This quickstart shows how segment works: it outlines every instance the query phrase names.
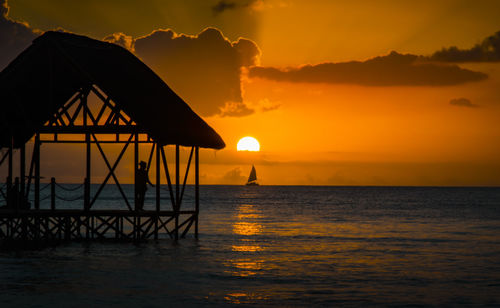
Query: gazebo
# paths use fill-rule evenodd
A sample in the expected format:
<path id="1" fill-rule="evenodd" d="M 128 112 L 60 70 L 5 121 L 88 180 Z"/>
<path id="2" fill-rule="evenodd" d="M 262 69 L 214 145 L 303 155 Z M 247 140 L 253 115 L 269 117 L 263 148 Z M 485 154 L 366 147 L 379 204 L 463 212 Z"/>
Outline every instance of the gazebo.
<path id="1" fill-rule="evenodd" d="M 8 164 L 5 188 L 0 191 L 6 205 L 0 211 L 0 239 L 26 240 L 107 238 L 132 239 L 158 238 L 158 233 L 163 232 L 176 239 L 185 235 L 194 223 L 194 235 L 198 236 L 199 190 L 199 148 L 223 149 L 225 145 L 221 137 L 202 119 L 148 67 L 128 50 L 117 45 L 69 33 L 48 31 L 39 37 L 0 73 L 0 165 Z M 42 145 L 50 143 L 79 143 L 85 145 L 86 160 L 81 209 L 54 208 L 53 203 L 50 209 L 40 209 L 40 156 Z M 139 144 L 151 144 L 147 168 L 156 168 L 155 191 L 155 210 L 137 211 L 137 192 L 133 201 L 128 199 L 121 186 L 115 171 L 129 145 L 133 145 L 135 173 L 139 160 Z M 114 180 L 128 209 L 98 210 L 92 207 L 110 178 Z M 107 175 L 96 192 L 91 192 L 92 168 L 91 152 L 98 150 L 108 168 Z M 195 207 L 191 210 L 180 210 L 193 155 L 195 174 Z M 175 180 L 171 180 L 165 152 L 168 145 L 175 146 Z M 115 162 L 109 160 L 102 146 L 107 143 L 122 144 L 121 150 Z M 184 176 L 181 182 L 179 146 L 190 147 L 190 152 Z M 163 204 L 160 195 L 162 171 L 165 175 L 170 198 L 168 204 Z M 29 141 L 34 143 L 29 168 L 26 163 L 26 145 Z M 34 199 L 30 208 L 25 205 L 33 185 L 32 195 Z M 14 150 L 19 153 L 19 167 L 14 168 Z M 91 93 L 98 98 L 98 102 L 90 103 L 88 99 Z M 14 174 L 14 169 L 20 170 L 18 176 Z M 155 163 L 152 167 L 152 159 L 155 155 Z"/>

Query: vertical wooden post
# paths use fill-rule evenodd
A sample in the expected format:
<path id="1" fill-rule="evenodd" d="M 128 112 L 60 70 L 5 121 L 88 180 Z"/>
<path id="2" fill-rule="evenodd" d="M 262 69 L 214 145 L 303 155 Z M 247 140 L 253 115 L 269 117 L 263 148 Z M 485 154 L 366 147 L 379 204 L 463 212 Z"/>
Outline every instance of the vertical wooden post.
<path id="1" fill-rule="evenodd" d="M 119 217 L 121 217 L 117 215 L 115 218 L 115 239 L 118 239 L 119 238 L 119 234 L 120 224 L 119 225 L 120 220 Z"/>
<path id="2" fill-rule="evenodd" d="M 52 176 L 50 185 L 51 193 L 51 210 L 54 211 L 55 209 L 55 178 L 53 177 Z"/>
<path id="3" fill-rule="evenodd" d="M 90 191 L 91 169 L 91 137 L 89 132 L 85 133 L 86 149 L 86 180 L 89 182 L 84 193 L 85 194 L 84 201 L 84 210 L 90 210 Z M 88 117 L 88 113 L 87 98 L 89 91 L 85 90 L 85 93 L 82 93 L 81 99 L 81 103 L 83 108 L 83 124 L 86 129 L 88 129 L 87 125 Z"/>
<path id="4" fill-rule="evenodd" d="M 138 138 L 138 134 L 136 133 L 135 132 L 134 149 L 134 196 L 134 207 L 137 212 L 138 208 L 138 203 L 137 192 L 138 194 L 136 182 L 137 176 L 137 172 L 139 156 Z"/>
<path id="5" fill-rule="evenodd" d="M 14 187 L 14 191 L 13 198 L 14 206 L 16 211 L 19 210 L 20 195 L 19 192 L 19 177 L 17 177 L 15 178 Z"/>
<path id="6" fill-rule="evenodd" d="M 142 235 L 141 234 L 141 218 L 140 214 L 138 214 L 137 219 L 137 238 L 138 242 L 140 240 Z"/>
<path id="7" fill-rule="evenodd" d="M 87 211 L 90 209 L 90 182 L 89 178 L 86 177 L 84 180 L 84 210 Z"/>
<path id="8" fill-rule="evenodd" d="M 199 148 L 200 147 L 196 146 L 195 151 L 195 210 L 196 214 L 195 221 L 195 238 L 198 238 L 198 227 L 199 207 Z"/>
<path id="9" fill-rule="evenodd" d="M 86 213 L 85 219 L 86 237 L 87 240 L 90 239 L 90 218 L 89 213 Z"/>
<path id="10" fill-rule="evenodd" d="M 178 240 L 179 229 L 178 231 L 179 222 L 180 200 L 179 190 L 180 180 L 180 172 L 179 167 L 180 169 L 179 162 L 179 146 L 180 145 L 176 144 L 175 154 L 176 158 L 176 167 L 175 165 L 176 173 L 176 201 L 175 214 L 174 212 L 175 218 L 175 240 Z"/>
<path id="11" fill-rule="evenodd" d="M 40 206 L 40 137 L 39 133 L 36 133 L 35 138 L 35 142 L 34 146 L 35 156 L 35 186 L 35 193 L 34 191 L 35 197 L 35 209 L 39 210 Z"/>
<path id="12" fill-rule="evenodd" d="M 64 236 L 65 240 L 67 240 L 67 241 L 71 239 L 71 218 L 70 216 L 66 216 L 64 220 L 64 225 L 65 223 L 64 230 L 65 231 Z"/>
<path id="13" fill-rule="evenodd" d="M 160 210 L 160 187 L 161 183 L 160 182 L 161 178 L 160 177 L 161 173 L 160 164 L 160 145 L 158 142 L 156 145 L 156 208 L 157 214 Z"/>
<path id="14" fill-rule="evenodd" d="M 138 140 L 139 138 L 138 133 L 135 133 L 134 144 L 134 197 L 134 207 L 135 211 L 138 211 L 138 207 L 137 184 L 136 186 L 137 177 L 139 154 Z M 133 232 L 133 237 L 135 240 L 138 239 L 138 219 L 137 215 L 134 215 Z"/>
<path id="15" fill-rule="evenodd" d="M 24 208 L 25 184 L 25 177 L 26 168 L 25 163 L 26 165 L 25 152 L 26 154 L 25 148 L 25 144 L 23 143 L 20 147 L 20 162 L 19 164 L 20 168 L 19 172 L 20 182 L 20 186 L 19 193 L 20 191 L 19 198 L 19 205 L 23 208 Z"/>
<path id="16" fill-rule="evenodd" d="M 91 145 L 90 134 L 88 133 L 87 132 L 85 136 L 86 140 L 86 174 L 85 178 L 86 182 L 84 194 L 85 194 L 84 201 L 84 209 L 86 210 L 90 210 L 90 189 L 91 167 Z"/>
<path id="17" fill-rule="evenodd" d="M 160 191 L 161 179 L 160 174 L 161 176 L 160 159 L 161 159 L 160 154 L 160 144 L 158 141 L 156 144 L 156 211 L 155 224 L 154 239 L 157 240 L 158 238 L 158 223 L 160 208 Z"/>
<path id="18" fill-rule="evenodd" d="M 7 201 L 8 207 L 12 208 L 14 204 L 12 189 L 13 181 L 13 137 L 9 145 L 8 154 L 8 168 L 7 189 Z"/>

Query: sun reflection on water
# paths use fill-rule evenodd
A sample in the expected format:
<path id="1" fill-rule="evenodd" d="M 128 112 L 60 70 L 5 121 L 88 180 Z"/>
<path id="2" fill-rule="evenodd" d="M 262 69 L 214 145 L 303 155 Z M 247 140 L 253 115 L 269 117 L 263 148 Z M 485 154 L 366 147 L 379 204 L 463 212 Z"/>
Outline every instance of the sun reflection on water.
<path id="1" fill-rule="evenodd" d="M 262 226 L 255 223 L 247 222 L 238 222 L 233 225 L 233 231 L 235 234 L 248 236 L 255 235 L 261 233 L 262 229 Z"/>
<path id="2" fill-rule="evenodd" d="M 232 247 L 232 251 L 237 252 L 236 256 L 233 260 L 229 260 L 229 265 L 232 269 L 230 271 L 232 275 L 243 277 L 256 275 L 258 271 L 262 269 L 263 260 L 254 260 L 254 253 L 257 253 L 263 250 L 262 246 L 258 245 L 256 241 L 250 238 L 263 232 L 263 227 L 258 221 L 264 217 L 253 204 L 240 204 L 237 210 L 235 223 L 232 225 L 234 234 L 248 238 L 240 238 Z M 229 298 L 234 300 L 234 296 Z"/>
<path id="3" fill-rule="evenodd" d="M 255 207 L 254 205 L 248 204 L 243 204 L 239 206 L 238 211 L 236 217 L 236 221 L 233 225 L 233 232 L 238 235 L 250 236 L 258 234 L 262 232 L 262 225 L 257 222 L 258 219 L 263 217 L 260 213 Z"/>

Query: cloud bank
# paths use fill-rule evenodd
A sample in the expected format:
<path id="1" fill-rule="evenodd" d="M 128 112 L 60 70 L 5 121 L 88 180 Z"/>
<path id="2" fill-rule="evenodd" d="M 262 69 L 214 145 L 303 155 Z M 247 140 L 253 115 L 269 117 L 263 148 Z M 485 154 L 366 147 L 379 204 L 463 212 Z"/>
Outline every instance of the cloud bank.
<path id="1" fill-rule="evenodd" d="M 479 81 L 487 78 L 486 74 L 461 68 L 456 65 L 449 65 L 425 62 L 419 56 L 408 54 L 400 54 L 394 51 L 388 55 L 373 58 L 363 62 L 356 61 L 339 63 L 324 63 L 316 65 L 308 65 L 294 68 L 282 69 L 271 67 L 251 67 L 249 76 L 255 78 L 262 78 L 280 81 L 339 84 L 351 84 L 367 86 L 439 86 L 456 85 L 474 81 Z"/>
<path id="2" fill-rule="evenodd" d="M 171 30 L 157 30 L 146 36 L 136 39 L 134 45 L 135 52 L 145 63 L 151 67 L 183 98 L 192 106 L 194 110 L 204 116 L 210 116 L 218 114 L 230 116 L 244 116 L 254 112 L 243 101 L 240 77 L 242 68 L 257 65 L 260 58 L 260 50 L 253 41 L 241 38 L 233 42 L 224 37 L 220 30 L 213 28 L 207 28 L 197 35 L 178 34 Z"/>
<path id="3" fill-rule="evenodd" d="M 455 46 L 449 47 L 436 52 L 429 57 L 430 60 L 445 62 L 496 62 L 500 61 L 500 31 L 486 38 L 480 43 L 469 49 L 460 49 Z"/>

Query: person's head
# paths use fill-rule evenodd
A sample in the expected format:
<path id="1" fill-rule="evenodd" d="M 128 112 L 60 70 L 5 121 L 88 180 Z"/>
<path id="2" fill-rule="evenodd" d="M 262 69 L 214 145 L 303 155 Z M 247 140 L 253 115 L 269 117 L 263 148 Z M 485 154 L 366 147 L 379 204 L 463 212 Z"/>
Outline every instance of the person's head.
<path id="1" fill-rule="evenodd" d="M 146 169 L 146 167 L 147 165 L 145 161 L 140 161 L 139 165 L 140 167 L 140 169 Z"/>

